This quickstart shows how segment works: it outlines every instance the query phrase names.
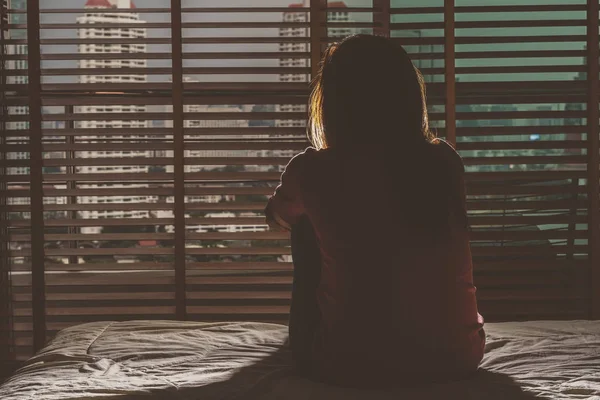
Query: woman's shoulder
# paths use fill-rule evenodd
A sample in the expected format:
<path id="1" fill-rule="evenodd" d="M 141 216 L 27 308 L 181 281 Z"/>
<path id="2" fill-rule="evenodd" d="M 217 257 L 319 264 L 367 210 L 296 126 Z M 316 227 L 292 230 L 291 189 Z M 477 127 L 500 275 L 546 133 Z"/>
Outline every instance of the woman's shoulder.
<path id="1" fill-rule="evenodd" d="M 295 155 L 292 159 L 292 161 L 297 160 L 304 160 L 309 159 L 313 157 L 320 152 L 316 148 L 312 147 L 307 147 L 301 152 Z"/>
<path id="2" fill-rule="evenodd" d="M 311 173 L 308 171 L 315 170 L 317 162 L 321 157 L 320 153 L 323 151 L 319 150 L 319 151 L 312 147 L 308 147 L 308 148 L 292 157 L 285 168 L 284 172 L 284 176 L 294 176 L 301 180 L 307 177 L 305 176 Z"/>
<path id="3" fill-rule="evenodd" d="M 301 169 L 309 167 L 315 163 L 321 160 L 329 159 L 332 153 L 331 149 L 324 149 L 318 150 L 313 147 L 307 147 L 306 149 L 292 157 L 288 165 L 288 169 L 291 166 L 296 169 Z"/>
<path id="4" fill-rule="evenodd" d="M 447 162 L 451 166 L 464 172 L 464 164 L 462 158 L 456 150 L 454 146 L 447 141 L 439 138 L 435 138 L 431 143 L 431 146 L 436 149 L 439 153 L 441 158 Z"/>

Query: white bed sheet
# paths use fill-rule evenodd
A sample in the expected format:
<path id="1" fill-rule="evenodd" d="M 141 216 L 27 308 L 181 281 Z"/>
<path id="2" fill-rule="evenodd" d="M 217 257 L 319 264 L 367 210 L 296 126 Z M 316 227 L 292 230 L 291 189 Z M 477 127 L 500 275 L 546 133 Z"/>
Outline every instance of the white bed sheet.
<path id="1" fill-rule="evenodd" d="M 587 321 L 535 322 L 486 324 L 487 339 L 486 354 L 480 371 L 476 377 L 467 381 L 388 391 L 375 391 L 343 389 L 312 382 L 293 376 L 290 366 L 290 356 L 286 345 L 287 327 L 273 324 L 251 323 L 202 323 L 163 321 L 133 321 L 129 322 L 99 322 L 80 325 L 63 330 L 45 349 L 31 359 L 10 379 L 0 387 L 0 400 L 47 399 L 148 398 L 191 399 L 317 399 L 382 399 L 523 399 L 540 398 L 563 399 L 600 399 L 600 322 Z"/>

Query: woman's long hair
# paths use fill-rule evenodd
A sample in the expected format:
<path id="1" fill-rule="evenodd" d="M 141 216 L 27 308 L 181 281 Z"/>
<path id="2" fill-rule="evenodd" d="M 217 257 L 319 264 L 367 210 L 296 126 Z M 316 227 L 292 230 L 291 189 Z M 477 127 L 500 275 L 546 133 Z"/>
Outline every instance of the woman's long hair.
<path id="1" fill-rule="evenodd" d="M 403 48 L 392 40 L 384 37 L 367 35 L 355 35 L 329 46 L 322 59 L 320 70 L 314 81 L 309 108 L 309 139 L 317 149 L 332 147 L 362 147 L 370 144 L 387 148 L 391 145 L 405 148 L 432 141 L 433 137 L 429 129 L 424 79 Z"/>
<path id="2" fill-rule="evenodd" d="M 311 142 L 317 149 L 335 148 L 342 165 L 341 171 L 345 170 L 344 163 L 352 163 L 355 155 L 367 149 L 378 155 L 377 159 L 381 160 L 389 186 L 379 191 L 397 205 L 396 215 L 403 226 L 409 226 L 433 238 L 433 232 L 448 232 L 450 213 L 457 209 L 457 189 L 455 177 L 434 157 L 431 144 L 437 142 L 429 127 L 424 79 L 404 49 L 392 39 L 369 35 L 355 35 L 329 46 L 322 59 L 319 73 L 313 81 L 313 89 L 310 97 L 308 135 Z M 341 176 L 342 185 L 349 189 L 358 182 L 351 182 L 350 178 Z"/>

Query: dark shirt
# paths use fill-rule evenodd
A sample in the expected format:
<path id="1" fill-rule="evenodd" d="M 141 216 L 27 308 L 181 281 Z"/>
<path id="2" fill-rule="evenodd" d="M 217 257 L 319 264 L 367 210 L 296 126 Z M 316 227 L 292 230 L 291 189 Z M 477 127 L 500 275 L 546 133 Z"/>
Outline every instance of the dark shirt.
<path id="1" fill-rule="evenodd" d="M 482 317 L 478 313 L 472 274 L 472 261 L 467 227 L 457 218 L 449 216 L 450 234 L 443 240 L 432 240 L 401 224 L 397 218 L 397 199 L 390 195 L 394 190 L 383 165 L 376 154 L 365 151 L 342 164 L 335 149 L 316 150 L 310 147 L 290 161 L 266 210 L 267 218 L 289 229 L 302 215 L 308 216 L 316 233 L 321 255 L 321 282 L 317 293 L 322 322 L 313 347 L 314 373 L 326 381 L 357 386 L 357 380 L 368 382 L 395 380 L 399 375 L 410 381 L 426 375 L 433 379 L 463 375 L 475 371 L 482 358 L 485 340 Z M 448 143 L 439 140 L 426 149 L 433 162 L 428 165 L 441 171 L 446 168 L 457 178 L 452 190 L 459 206 L 465 214 L 464 168 L 459 155 Z M 410 190 L 396 182 L 400 190 Z"/>

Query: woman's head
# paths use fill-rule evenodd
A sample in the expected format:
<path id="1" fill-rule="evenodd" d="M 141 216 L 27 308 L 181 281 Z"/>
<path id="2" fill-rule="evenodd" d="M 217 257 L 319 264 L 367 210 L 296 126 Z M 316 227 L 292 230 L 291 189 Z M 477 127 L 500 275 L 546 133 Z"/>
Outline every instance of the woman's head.
<path id="1" fill-rule="evenodd" d="M 309 136 L 313 145 L 318 148 L 338 147 L 391 146 L 395 148 L 411 143 L 424 143 L 431 140 L 425 101 L 425 88 L 422 75 L 412 63 L 408 55 L 402 47 L 390 39 L 372 35 L 354 35 L 330 46 L 324 54 L 320 71 L 314 81 L 309 108 Z"/>

